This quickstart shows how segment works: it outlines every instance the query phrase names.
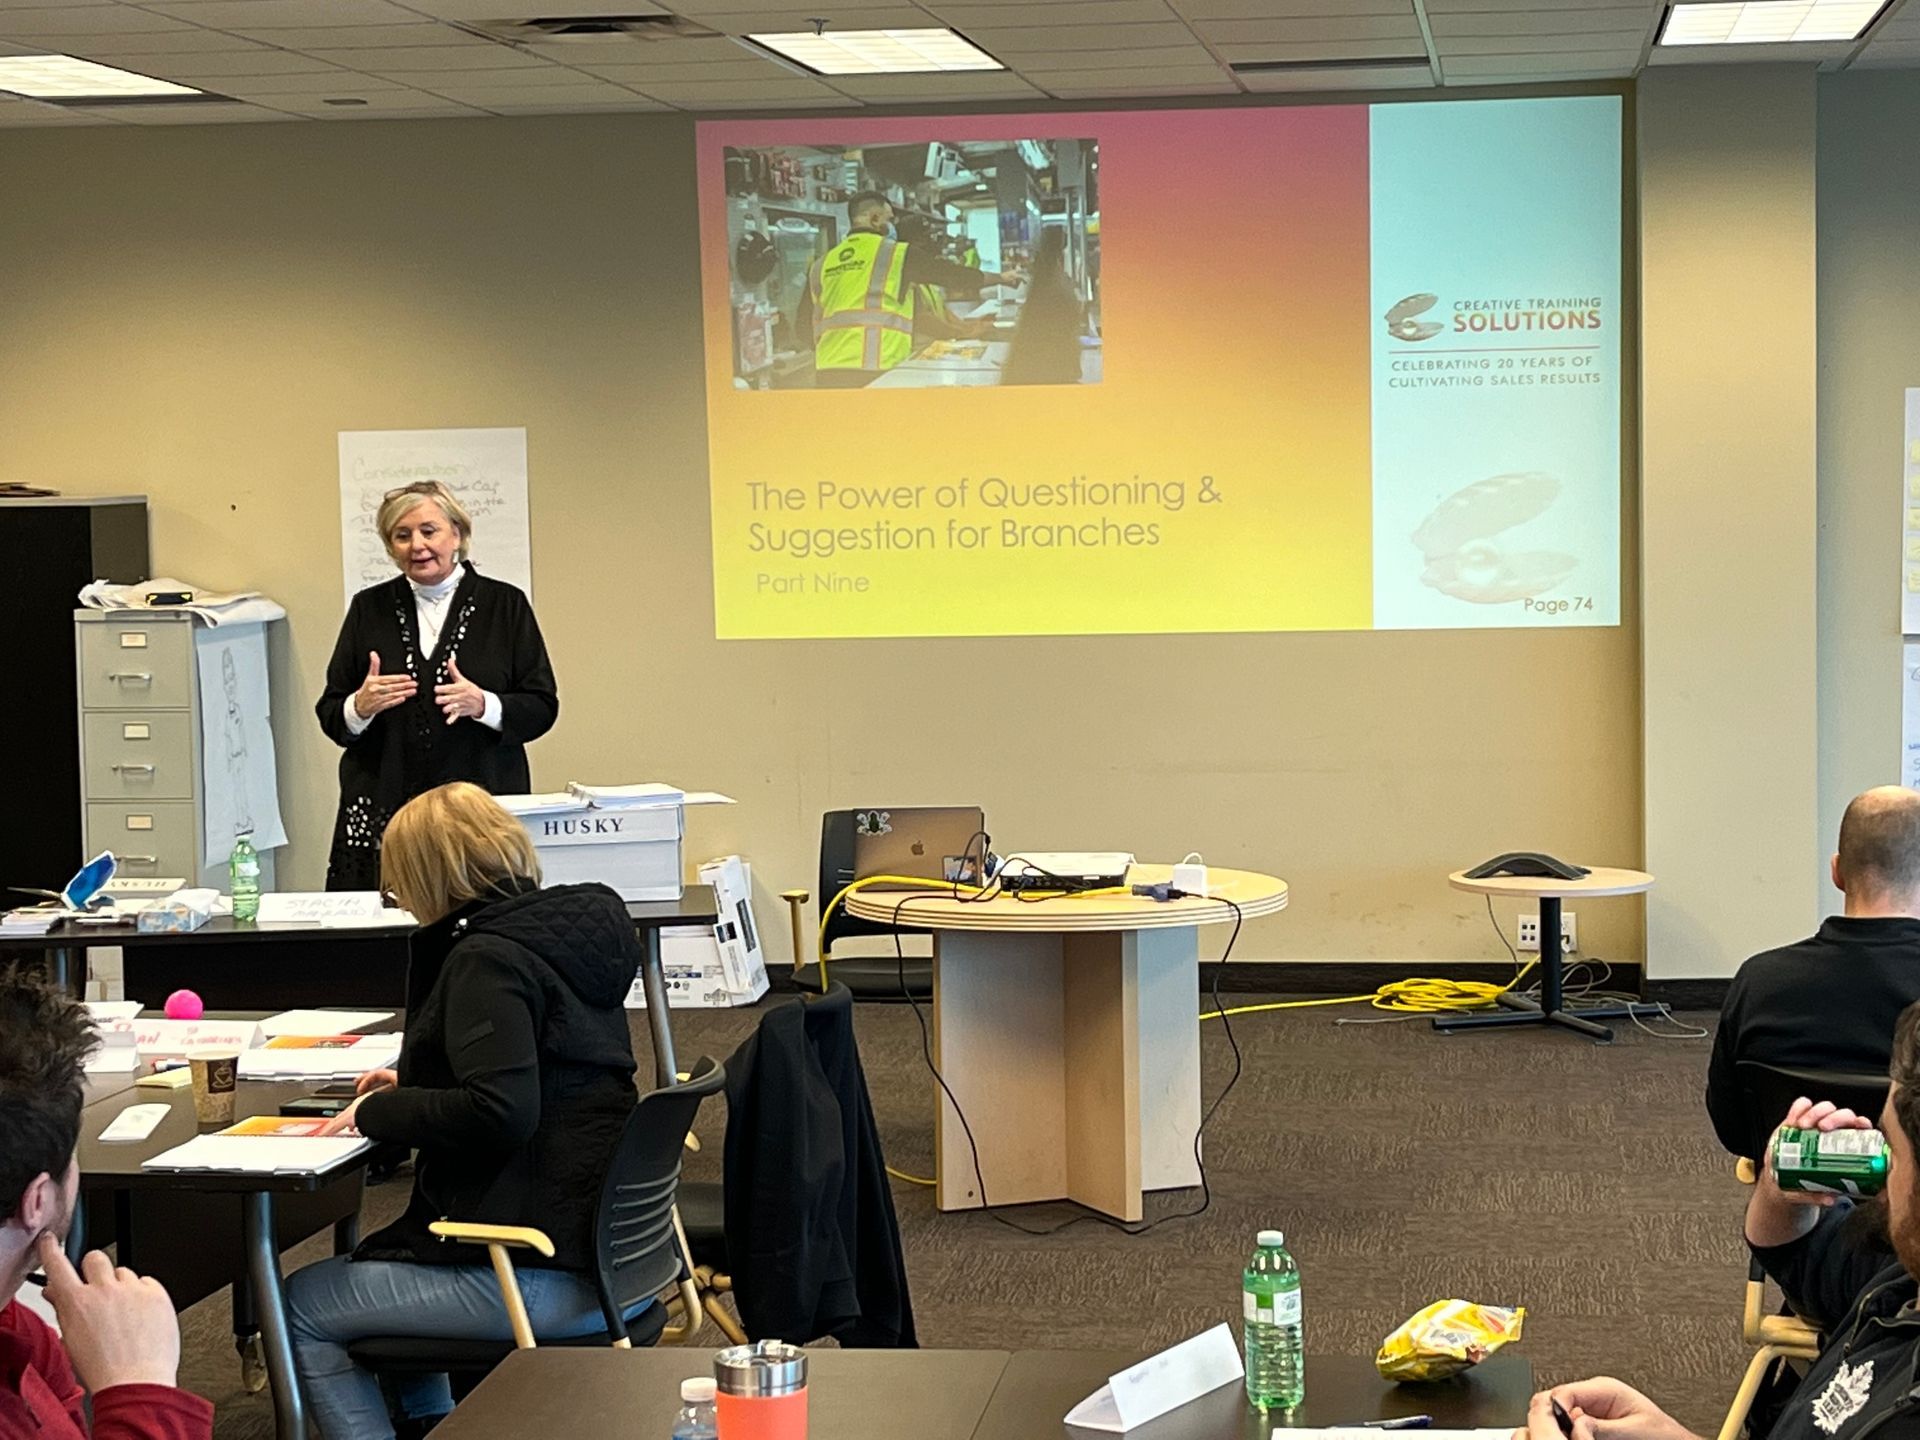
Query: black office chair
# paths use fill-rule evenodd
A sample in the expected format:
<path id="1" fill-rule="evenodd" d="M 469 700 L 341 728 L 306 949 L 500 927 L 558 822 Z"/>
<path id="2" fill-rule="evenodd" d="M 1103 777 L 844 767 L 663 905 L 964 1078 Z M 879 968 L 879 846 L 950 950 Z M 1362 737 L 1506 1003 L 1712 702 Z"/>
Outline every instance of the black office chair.
<path id="1" fill-rule="evenodd" d="M 348 1345 L 349 1356 L 361 1367 L 382 1374 L 450 1374 L 459 1394 L 463 1380 L 468 1388 L 514 1349 L 539 1345 L 632 1347 L 655 1344 L 668 1322 L 664 1296 L 677 1289 L 684 1298 L 692 1294 L 689 1266 L 676 1230 L 674 1211 L 684 1143 L 702 1100 L 723 1090 L 725 1067 L 703 1056 L 686 1081 L 642 1096 L 625 1126 L 601 1189 L 594 1222 L 596 1245 L 594 1278 L 606 1329 L 568 1338 L 539 1337 L 532 1330 L 508 1253 L 510 1248 L 531 1249 L 550 1258 L 554 1252 L 551 1240 L 537 1228 L 440 1221 L 429 1227 L 444 1239 L 486 1246 L 514 1332 L 512 1341 L 468 1341 L 398 1335 L 363 1338 Z"/>
<path id="2" fill-rule="evenodd" d="M 1735 1172 L 1744 1185 L 1756 1183 L 1760 1165 L 1773 1133 L 1798 1097 L 1829 1101 L 1876 1121 L 1884 1105 L 1890 1082 L 1886 1075 L 1779 1067 L 1748 1060 L 1735 1063 L 1736 1079 L 1743 1097 L 1748 1133 Z M 1750 1256 L 1742 1310 L 1742 1338 L 1756 1349 L 1721 1428 L 1717 1440 L 1737 1440 L 1768 1373 L 1781 1361 L 1809 1361 L 1819 1355 L 1823 1339 L 1815 1325 L 1789 1313 L 1767 1314 L 1766 1275 L 1758 1260 Z M 1791 1385 L 1792 1377 L 1782 1376 L 1782 1384 Z"/>
<path id="3" fill-rule="evenodd" d="M 925 956 L 907 956 L 903 962 L 896 954 L 829 959 L 829 981 L 844 983 L 858 1000 L 903 1000 L 902 982 L 916 1000 L 932 997 L 932 960 Z M 888 925 L 847 915 L 843 905 L 835 908 L 816 947 L 810 934 L 804 948 L 807 960 L 801 964 L 801 908 L 809 898 L 804 890 L 782 892 L 792 908 L 796 938 L 795 984 L 804 991 L 819 995 L 823 988 L 816 957 L 822 947 L 831 958 L 833 944 L 844 938 L 866 936 L 927 936 L 929 931 Z M 862 811 L 842 810 L 823 813 L 819 857 L 818 905 L 825 906 L 855 879 L 855 817 Z"/>

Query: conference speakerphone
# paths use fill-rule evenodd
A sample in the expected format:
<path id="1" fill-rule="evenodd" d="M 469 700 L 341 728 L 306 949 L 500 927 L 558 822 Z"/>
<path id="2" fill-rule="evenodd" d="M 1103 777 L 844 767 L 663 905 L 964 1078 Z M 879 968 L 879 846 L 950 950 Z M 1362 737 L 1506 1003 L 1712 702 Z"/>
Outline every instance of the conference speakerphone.
<path id="1" fill-rule="evenodd" d="M 1007 858 L 994 878 L 1005 892 L 1041 891 L 1077 892 L 1123 886 L 1135 857 L 1128 852 L 1023 852 Z"/>

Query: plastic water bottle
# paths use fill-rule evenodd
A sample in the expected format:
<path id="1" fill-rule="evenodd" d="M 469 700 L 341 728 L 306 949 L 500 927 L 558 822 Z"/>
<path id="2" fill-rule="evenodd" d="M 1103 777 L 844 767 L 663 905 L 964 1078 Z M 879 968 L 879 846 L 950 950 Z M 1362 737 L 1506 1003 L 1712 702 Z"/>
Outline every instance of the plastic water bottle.
<path id="1" fill-rule="evenodd" d="M 1262 1230 L 1256 1236 L 1256 1249 L 1243 1274 L 1245 1385 L 1250 1402 L 1262 1411 L 1271 1409 L 1292 1410 L 1300 1404 L 1304 1395 L 1303 1317 L 1300 1271 L 1279 1230 Z"/>
<path id="2" fill-rule="evenodd" d="M 685 1379 L 681 1385 L 682 1406 L 676 1418 L 671 1440 L 717 1440 L 718 1432 L 716 1413 L 716 1381 L 709 1377 Z"/>
<path id="3" fill-rule="evenodd" d="M 229 863 L 233 919 L 251 921 L 257 918 L 260 905 L 260 864 L 258 855 L 248 834 L 242 834 L 236 840 Z"/>

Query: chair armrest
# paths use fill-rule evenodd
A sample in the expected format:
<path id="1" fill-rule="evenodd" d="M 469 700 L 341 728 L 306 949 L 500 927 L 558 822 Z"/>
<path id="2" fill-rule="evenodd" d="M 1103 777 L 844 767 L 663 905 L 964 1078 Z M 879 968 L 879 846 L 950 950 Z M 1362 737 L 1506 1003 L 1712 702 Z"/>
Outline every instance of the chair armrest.
<path id="1" fill-rule="evenodd" d="M 531 1227 L 509 1226 L 440 1220 L 429 1224 L 430 1232 L 442 1238 L 476 1244 L 498 1245 L 535 1250 L 545 1258 L 553 1258 L 555 1251 L 552 1241 L 541 1231 Z"/>
<path id="2" fill-rule="evenodd" d="M 1736 1161 L 1735 1174 L 1740 1183 L 1750 1185 L 1757 1183 L 1758 1169 L 1754 1161 L 1750 1158 L 1742 1157 Z"/>

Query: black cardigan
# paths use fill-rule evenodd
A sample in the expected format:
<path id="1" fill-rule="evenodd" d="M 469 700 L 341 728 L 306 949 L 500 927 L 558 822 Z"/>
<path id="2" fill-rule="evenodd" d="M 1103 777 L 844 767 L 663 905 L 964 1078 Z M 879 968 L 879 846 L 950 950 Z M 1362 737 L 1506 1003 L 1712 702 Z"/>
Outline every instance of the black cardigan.
<path id="1" fill-rule="evenodd" d="M 326 883 L 330 890 L 378 888 L 380 840 L 394 812 L 412 797 L 449 781 L 468 780 L 496 794 L 524 793 L 531 787 L 525 745 L 550 730 L 558 714 L 557 691 L 550 661 L 529 600 L 517 587 L 479 575 L 470 564 L 454 596 L 434 654 L 419 654 L 415 597 L 403 575 L 359 592 L 349 604 L 315 710 L 324 732 L 344 749 L 339 768 L 341 794 Z M 359 736 L 345 726 L 344 704 L 366 678 L 370 653 L 378 651 L 383 674 L 411 673 L 419 684 L 413 699 L 376 716 Z M 502 726 L 498 732 L 469 717 L 449 726 L 434 701 L 434 686 L 448 680 L 448 662 L 457 657 L 462 676 L 500 697 Z"/>
<path id="2" fill-rule="evenodd" d="M 414 936 L 407 985 L 408 1020 L 397 1089 L 370 1094 L 356 1111 L 359 1130 L 372 1139 L 418 1148 L 414 1190 L 402 1218 L 363 1242 L 357 1257 L 473 1265 L 479 1258 L 471 1247 L 441 1243 L 426 1227 L 441 1218 L 541 1228 L 557 1246 L 551 1263 L 523 1253 L 515 1263 L 590 1270 L 593 1264 L 592 1219 L 609 1158 L 637 1101 L 633 1052 L 624 1004 L 640 960 L 640 944 L 623 902 L 603 884 L 523 889 L 468 906 Z"/>

